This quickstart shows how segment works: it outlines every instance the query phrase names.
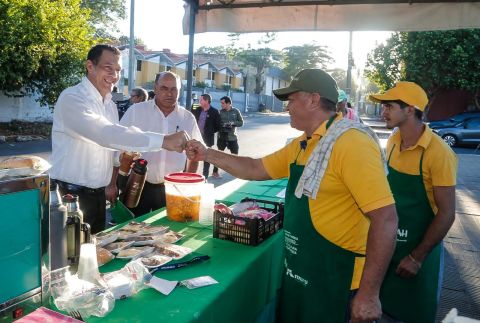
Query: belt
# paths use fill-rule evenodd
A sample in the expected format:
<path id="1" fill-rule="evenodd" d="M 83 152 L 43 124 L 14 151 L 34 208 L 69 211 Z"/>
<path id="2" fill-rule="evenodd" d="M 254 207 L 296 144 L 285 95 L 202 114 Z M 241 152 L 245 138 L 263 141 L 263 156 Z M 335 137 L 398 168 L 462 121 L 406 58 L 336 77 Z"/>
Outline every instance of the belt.
<path id="1" fill-rule="evenodd" d="M 105 187 L 97 188 L 91 188 L 75 184 L 64 182 L 59 180 L 55 180 L 59 187 L 67 191 L 74 192 L 82 192 L 86 193 L 95 194 L 105 191 Z"/>

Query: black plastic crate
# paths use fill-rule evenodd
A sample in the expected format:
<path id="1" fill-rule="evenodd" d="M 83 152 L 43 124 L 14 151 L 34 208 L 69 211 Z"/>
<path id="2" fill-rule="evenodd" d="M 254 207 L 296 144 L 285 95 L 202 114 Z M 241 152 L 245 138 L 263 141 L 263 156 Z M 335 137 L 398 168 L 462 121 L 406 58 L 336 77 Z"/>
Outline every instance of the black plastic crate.
<path id="1" fill-rule="evenodd" d="M 245 198 L 240 202 L 254 201 L 262 208 L 275 214 L 276 215 L 266 221 L 263 219 L 252 219 L 223 214 L 218 211 L 214 211 L 213 237 L 253 246 L 258 245 L 283 227 L 284 207 L 284 203 L 249 198 Z"/>

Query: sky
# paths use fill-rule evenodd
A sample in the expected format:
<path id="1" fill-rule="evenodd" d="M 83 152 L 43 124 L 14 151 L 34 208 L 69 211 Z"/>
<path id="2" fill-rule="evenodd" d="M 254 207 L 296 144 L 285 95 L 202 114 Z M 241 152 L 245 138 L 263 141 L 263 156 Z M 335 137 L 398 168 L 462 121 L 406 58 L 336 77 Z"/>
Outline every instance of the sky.
<path id="1" fill-rule="evenodd" d="M 188 53 L 188 46 L 189 42 L 188 35 L 183 35 L 182 22 L 184 11 L 183 7 L 184 1 L 180 0 L 135 0 L 135 36 L 142 39 L 149 50 L 162 50 L 168 48 L 174 53 L 183 54 Z M 331 55 L 336 61 L 329 67 L 347 69 L 347 64 L 349 41 L 349 32 L 279 32 L 275 41 L 268 44 L 269 47 L 280 50 L 289 46 L 317 43 L 315 44 L 327 47 Z M 367 58 L 367 54 L 379 44 L 383 42 L 390 36 L 392 32 L 352 32 L 352 51 L 355 64 L 358 69 L 363 69 Z M 223 46 L 228 44 L 227 33 L 211 33 L 196 33 L 194 43 L 195 50 L 202 46 Z M 259 33 L 253 33 L 240 35 L 239 45 L 245 47 L 250 43 L 255 49 L 258 39 L 265 34 Z M 120 35 L 129 36 L 129 30 L 130 0 L 126 0 L 128 16 L 126 20 L 122 21 L 119 25 L 121 31 Z"/>

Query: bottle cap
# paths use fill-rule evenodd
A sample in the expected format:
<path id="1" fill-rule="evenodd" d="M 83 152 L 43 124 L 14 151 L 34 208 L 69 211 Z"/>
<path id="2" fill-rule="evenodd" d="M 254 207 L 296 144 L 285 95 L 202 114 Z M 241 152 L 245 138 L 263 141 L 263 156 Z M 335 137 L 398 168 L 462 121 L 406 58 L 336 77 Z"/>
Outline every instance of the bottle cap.
<path id="1" fill-rule="evenodd" d="M 142 175 L 146 174 L 148 161 L 144 159 L 136 159 L 134 163 L 133 170 L 137 173 Z"/>
<path id="2" fill-rule="evenodd" d="M 62 197 L 62 201 L 65 203 L 74 203 L 78 202 L 78 195 L 71 194 L 67 194 Z"/>

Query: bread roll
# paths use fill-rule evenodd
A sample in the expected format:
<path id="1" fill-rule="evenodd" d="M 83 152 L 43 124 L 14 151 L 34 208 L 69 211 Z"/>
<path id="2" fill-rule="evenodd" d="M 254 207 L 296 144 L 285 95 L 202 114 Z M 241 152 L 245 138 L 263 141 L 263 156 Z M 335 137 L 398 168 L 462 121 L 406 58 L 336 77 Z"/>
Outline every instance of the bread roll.
<path id="1" fill-rule="evenodd" d="M 15 156 L 13 157 L 9 157 L 0 161 L 0 169 L 4 169 L 5 168 L 9 169 L 20 168 L 28 168 L 37 169 L 39 164 L 41 163 L 41 159 L 39 157 L 33 156 Z"/>

